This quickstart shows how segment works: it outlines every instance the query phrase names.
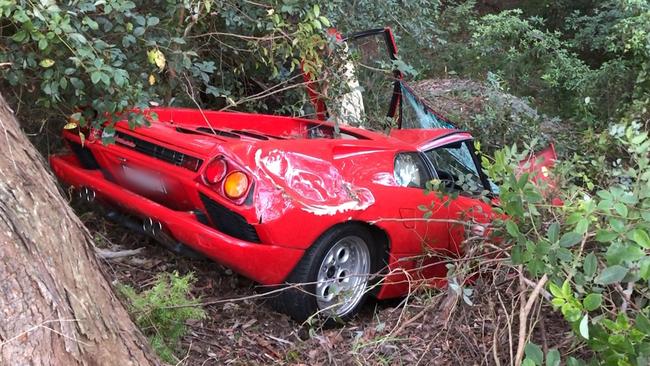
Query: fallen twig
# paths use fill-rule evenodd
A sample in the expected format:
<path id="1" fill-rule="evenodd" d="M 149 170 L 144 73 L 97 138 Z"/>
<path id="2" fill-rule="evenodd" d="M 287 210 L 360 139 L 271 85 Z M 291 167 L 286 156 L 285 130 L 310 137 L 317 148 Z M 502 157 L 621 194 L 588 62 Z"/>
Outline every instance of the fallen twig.
<path id="1" fill-rule="evenodd" d="M 141 253 L 144 249 L 144 246 L 136 249 L 131 250 L 115 251 L 105 250 L 107 249 L 95 248 L 96 255 L 103 259 L 113 259 L 127 257 L 137 255 Z"/>
<path id="2" fill-rule="evenodd" d="M 548 275 L 544 274 L 537 284 L 528 298 L 527 302 L 521 308 L 519 316 L 519 337 L 517 351 L 515 359 L 515 366 L 521 366 L 524 353 L 524 348 L 526 343 L 527 333 L 526 329 L 528 317 L 534 303 L 548 279 Z M 524 284 L 525 284 L 523 272 L 523 268 L 520 267 L 520 274 L 522 297 L 525 290 Z M 523 302 L 523 298 L 519 300 Z"/>

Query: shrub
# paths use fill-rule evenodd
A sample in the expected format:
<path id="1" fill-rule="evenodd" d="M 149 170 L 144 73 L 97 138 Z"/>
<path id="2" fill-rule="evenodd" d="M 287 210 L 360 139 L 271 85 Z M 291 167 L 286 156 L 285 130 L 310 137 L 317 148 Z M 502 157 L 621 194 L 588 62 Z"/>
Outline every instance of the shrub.
<path id="1" fill-rule="evenodd" d="M 513 265 L 522 265 L 532 277 L 548 276 L 553 305 L 571 325 L 578 339 L 586 343 L 596 355 L 590 364 L 643 365 L 650 363 L 650 308 L 648 286 L 650 278 L 650 178 L 650 140 L 639 122 L 625 120 L 604 132 L 610 137 L 600 141 L 625 154 L 613 163 L 604 163 L 609 185 L 594 188 L 595 192 L 571 184 L 572 162 L 558 170 L 566 173 L 555 177 L 562 189 L 564 204 L 559 206 L 549 204 L 549 197 L 545 197 L 526 175 L 517 177 L 515 165 L 525 154 L 519 153 L 515 146 L 498 151 L 493 162 L 484 157 L 484 162 L 490 174 L 501 186 L 500 209 L 509 218 L 501 224 L 501 233 L 512 246 L 511 255 Z M 527 365 L 540 364 L 534 345 L 529 345 Z M 566 364 L 579 365 L 584 361 L 571 358 Z"/>
<path id="2" fill-rule="evenodd" d="M 138 293 L 129 285 L 120 285 L 119 290 L 128 300 L 128 308 L 140 329 L 147 335 L 154 350 L 165 362 L 174 362 L 175 355 L 179 349 L 180 339 L 186 334 L 187 328 L 185 323 L 189 320 L 199 320 L 205 318 L 205 311 L 200 308 L 199 300 L 192 297 L 190 292 L 195 279 L 191 273 L 181 277 L 177 272 L 160 274 L 151 288 Z"/>

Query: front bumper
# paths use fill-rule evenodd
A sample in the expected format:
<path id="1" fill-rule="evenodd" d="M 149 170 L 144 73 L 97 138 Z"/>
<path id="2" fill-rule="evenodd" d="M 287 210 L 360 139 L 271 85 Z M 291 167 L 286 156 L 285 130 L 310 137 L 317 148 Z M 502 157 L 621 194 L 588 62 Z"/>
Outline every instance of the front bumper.
<path id="1" fill-rule="evenodd" d="M 303 250 L 288 248 L 261 243 L 253 243 L 232 237 L 199 222 L 193 214 L 170 209 L 107 180 L 99 170 L 88 170 L 81 167 L 77 159 L 72 155 L 51 155 L 50 164 L 57 177 L 64 182 L 77 188 L 88 187 L 96 192 L 97 197 L 105 200 L 141 217 L 148 217 L 160 221 L 167 232 L 175 239 L 202 253 L 208 257 L 259 283 L 267 285 L 275 285 L 283 282 L 304 254 Z"/>

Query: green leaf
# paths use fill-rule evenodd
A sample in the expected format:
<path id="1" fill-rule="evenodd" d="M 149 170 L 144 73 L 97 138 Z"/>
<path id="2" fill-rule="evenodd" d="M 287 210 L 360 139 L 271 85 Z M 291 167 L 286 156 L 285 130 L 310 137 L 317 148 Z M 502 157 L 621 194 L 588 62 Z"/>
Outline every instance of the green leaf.
<path id="1" fill-rule="evenodd" d="M 318 16 L 319 21 L 321 22 L 323 26 L 328 27 L 332 26 L 331 25 L 330 21 L 325 17 L 324 16 L 320 16 L 319 18 Z"/>
<path id="2" fill-rule="evenodd" d="M 586 339 L 589 339 L 589 333 L 588 320 L 588 316 L 586 313 L 580 322 L 579 327 L 579 329 L 580 335 Z"/>
<path id="3" fill-rule="evenodd" d="M 552 281 L 549 285 L 549 290 L 554 297 L 559 298 L 564 298 L 561 288 L 554 283 Z"/>
<path id="4" fill-rule="evenodd" d="M 507 220 L 509 221 L 506 221 L 506 229 L 509 234 L 513 237 L 518 237 L 520 234 L 517 224 L 511 220 Z"/>
<path id="5" fill-rule="evenodd" d="M 597 206 L 600 210 L 605 211 L 607 214 L 611 210 L 613 206 L 613 202 L 610 200 L 603 200 L 599 202 Z"/>
<path id="6" fill-rule="evenodd" d="M 642 278 L 646 281 L 650 279 L 650 257 L 645 257 L 640 261 L 639 266 L 640 267 L 639 274 Z"/>
<path id="7" fill-rule="evenodd" d="M 556 298 L 558 297 L 551 299 L 551 302 L 554 306 L 559 307 L 563 306 L 566 302 L 563 298 Z"/>
<path id="8" fill-rule="evenodd" d="M 559 366 L 561 361 L 561 356 L 558 350 L 554 348 L 550 350 L 549 351 L 546 356 L 546 366 Z"/>
<path id="9" fill-rule="evenodd" d="M 583 366 L 587 364 L 584 361 L 577 359 L 573 357 L 569 357 L 566 364 L 568 366 Z"/>
<path id="10" fill-rule="evenodd" d="M 600 229 L 597 231 L 596 238 L 595 236 L 596 241 L 603 243 L 608 243 L 615 239 L 618 235 L 617 233 L 608 231 L 606 230 Z"/>
<path id="11" fill-rule="evenodd" d="M 151 16 L 147 18 L 147 27 L 155 26 L 155 25 L 159 24 L 160 21 L 158 17 L 152 16 Z"/>
<path id="12" fill-rule="evenodd" d="M 605 190 L 601 190 L 597 192 L 597 195 L 602 198 L 606 200 L 612 200 L 613 197 L 612 196 L 610 192 Z"/>
<path id="13" fill-rule="evenodd" d="M 576 225 L 575 231 L 578 233 L 583 234 L 585 234 L 587 231 L 589 227 L 589 220 L 585 219 L 587 218 L 581 218 Z"/>
<path id="14" fill-rule="evenodd" d="M 588 311 L 592 311 L 600 307 L 600 306 L 602 302 L 602 295 L 600 294 L 592 293 L 588 295 L 583 299 L 583 304 L 584 308 Z"/>
<path id="15" fill-rule="evenodd" d="M 614 265 L 607 268 L 602 272 L 599 275 L 595 280 L 596 283 L 603 285 L 608 285 L 619 282 L 623 279 L 628 272 L 628 268 L 624 267 L 620 265 Z"/>
<path id="16" fill-rule="evenodd" d="M 637 228 L 628 233 L 628 237 L 634 241 L 642 247 L 646 249 L 650 249 L 650 237 L 646 231 L 640 228 Z"/>
<path id="17" fill-rule="evenodd" d="M 624 231 L 625 229 L 625 223 L 621 220 L 616 218 L 610 217 L 609 221 L 611 226 L 616 232 L 620 233 Z"/>
<path id="18" fill-rule="evenodd" d="M 564 316 L 567 320 L 568 321 L 572 323 L 578 322 L 581 318 L 582 317 L 582 313 L 581 309 L 571 303 L 568 302 L 561 306 L 561 311 Z"/>
<path id="19" fill-rule="evenodd" d="M 532 359 L 528 358 L 527 358 L 522 362 L 522 366 L 534 366 L 536 365 L 534 361 Z"/>
<path id="20" fill-rule="evenodd" d="M 562 261 L 565 262 L 569 262 L 573 260 L 574 256 L 574 254 L 569 249 L 565 248 L 558 248 L 555 252 L 556 257 Z"/>
<path id="21" fill-rule="evenodd" d="M 547 231 L 547 236 L 548 240 L 552 243 L 556 243 L 559 239 L 559 225 L 556 221 L 549 226 L 549 227 Z"/>
<path id="22" fill-rule="evenodd" d="M 99 27 L 98 23 L 92 19 L 88 17 L 84 17 L 83 22 L 84 23 L 89 26 L 92 30 L 97 30 Z"/>
<path id="23" fill-rule="evenodd" d="M 544 355 L 541 348 L 537 345 L 531 342 L 528 342 L 525 347 L 525 353 L 526 357 L 530 359 L 537 365 L 542 365 Z"/>
<path id="24" fill-rule="evenodd" d="M 93 71 L 91 74 L 91 81 L 93 84 L 97 84 L 101 79 L 103 74 L 99 71 Z"/>
<path id="25" fill-rule="evenodd" d="M 118 87 L 122 87 L 124 85 L 125 81 L 123 74 L 119 73 L 115 73 L 113 76 L 113 78 L 115 82 Z"/>
<path id="26" fill-rule="evenodd" d="M 41 50 L 43 50 L 47 48 L 48 44 L 48 42 L 46 38 L 41 38 L 38 43 L 38 48 Z"/>
<path id="27" fill-rule="evenodd" d="M 568 299 L 572 297 L 571 285 L 569 280 L 565 280 L 563 283 L 561 290 L 563 295 L 563 297 Z"/>
<path id="28" fill-rule="evenodd" d="M 136 27 L 133 31 L 133 35 L 136 37 L 142 36 L 145 32 L 145 28 L 143 27 Z"/>
<path id="29" fill-rule="evenodd" d="M 54 65 L 55 63 L 55 61 L 51 59 L 47 58 L 49 59 L 44 59 L 40 61 L 39 65 L 44 68 L 48 68 Z"/>
<path id="30" fill-rule="evenodd" d="M 81 44 L 86 44 L 87 42 L 87 40 L 85 36 L 79 33 L 69 33 L 68 36 L 68 38 Z"/>
<path id="31" fill-rule="evenodd" d="M 638 314 L 635 320 L 635 327 L 647 335 L 650 335 L 650 321 L 647 317 L 642 314 Z"/>
<path id="32" fill-rule="evenodd" d="M 621 202 L 626 204 L 629 205 L 635 205 L 638 201 L 637 197 L 635 195 L 628 192 L 623 194 L 619 197 L 618 198 Z"/>
<path id="33" fill-rule="evenodd" d="M 559 245 L 566 248 L 571 247 L 580 242 L 583 238 L 582 234 L 580 234 L 576 232 L 569 232 L 567 233 L 566 233 L 560 238 Z"/>
<path id="34" fill-rule="evenodd" d="M 614 208 L 617 213 L 621 216 L 623 217 L 627 217 L 628 214 L 628 210 L 626 205 L 622 203 L 618 202 L 614 204 Z"/>
<path id="35" fill-rule="evenodd" d="M 29 36 L 29 35 L 25 30 L 21 30 L 17 32 L 10 38 L 14 41 L 18 43 L 21 43 L 26 40 Z"/>
<path id="36" fill-rule="evenodd" d="M 609 246 L 606 254 L 607 262 L 612 265 L 617 264 L 621 264 L 625 262 L 631 262 L 639 260 L 645 256 L 645 252 L 638 246 L 634 244 L 629 242 L 625 243 L 615 242 Z"/>
<path id="37" fill-rule="evenodd" d="M 592 277 L 595 273 L 597 268 L 597 259 L 594 253 L 593 252 L 588 254 L 585 258 L 583 265 L 584 274 L 588 277 Z"/>

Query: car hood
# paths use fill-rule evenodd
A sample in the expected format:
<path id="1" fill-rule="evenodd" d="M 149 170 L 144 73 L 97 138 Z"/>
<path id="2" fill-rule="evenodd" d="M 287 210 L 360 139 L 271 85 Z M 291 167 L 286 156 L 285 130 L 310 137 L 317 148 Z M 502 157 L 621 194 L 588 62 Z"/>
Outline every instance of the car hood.
<path id="1" fill-rule="evenodd" d="M 205 156 L 215 149 L 219 144 L 225 142 L 214 137 L 194 132 L 193 129 L 184 128 L 184 126 L 166 122 L 157 122 L 153 123 L 148 127 L 138 127 L 134 129 L 130 129 L 127 122 L 121 121 L 116 124 L 116 130 L 127 134 L 146 138 L 152 142 L 158 142 L 169 145 L 170 143 L 184 150 L 192 152 L 196 155 Z M 181 138 L 178 137 L 181 133 Z"/>

